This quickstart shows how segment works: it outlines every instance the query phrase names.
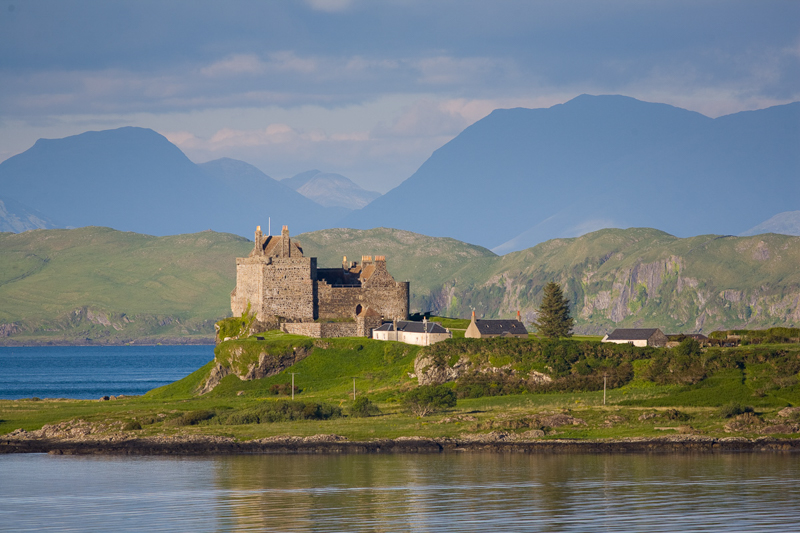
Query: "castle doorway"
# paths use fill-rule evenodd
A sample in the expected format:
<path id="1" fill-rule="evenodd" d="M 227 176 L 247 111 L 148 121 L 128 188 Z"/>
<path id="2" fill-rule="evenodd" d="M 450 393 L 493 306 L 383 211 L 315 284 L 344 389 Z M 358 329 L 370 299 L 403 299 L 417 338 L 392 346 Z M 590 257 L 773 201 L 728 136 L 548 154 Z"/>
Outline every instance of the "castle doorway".
<path id="1" fill-rule="evenodd" d="M 362 305 L 358 304 L 355 309 L 355 315 L 358 316 L 361 314 L 362 310 L 363 310 Z"/>

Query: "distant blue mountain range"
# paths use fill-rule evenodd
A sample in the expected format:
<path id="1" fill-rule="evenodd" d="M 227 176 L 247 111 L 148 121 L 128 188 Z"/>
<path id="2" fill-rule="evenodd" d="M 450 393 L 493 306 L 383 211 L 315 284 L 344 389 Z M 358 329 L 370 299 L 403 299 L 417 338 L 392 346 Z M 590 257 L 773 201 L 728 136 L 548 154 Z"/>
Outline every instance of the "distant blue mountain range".
<path id="1" fill-rule="evenodd" d="M 523 249 L 554 237 L 571 237 L 605 227 L 653 227 L 681 237 L 707 233 L 738 234 L 781 212 L 800 209 L 800 102 L 713 119 L 668 105 L 648 103 L 621 96 L 583 96 L 547 109 L 500 109 L 469 127 L 435 153 L 410 178 L 364 208 L 349 215 L 340 223 L 346 227 L 367 228 L 378 226 L 397 227 L 434 236 L 447 236 L 488 247 L 499 253 Z"/>
<path id="2" fill-rule="evenodd" d="M 800 210 L 800 102 L 713 119 L 668 105 L 642 102 L 625 96 L 582 96 L 547 109 L 498 109 L 440 148 L 407 181 L 358 210 L 347 210 L 347 198 L 332 200 L 352 187 L 345 178 L 313 171 L 280 183 L 249 164 L 227 158 L 197 165 L 159 133 L 146 129 L 129 127 L 37 142 L 29 150 L 0 163 L 0 196 L 6 206 L 18 206 L 19 213 L 10 213 L 8 228 L 23 228 L 20 221 L 74 227 L 98 225 L 159 236 L 212 229 L 251 237 L 256 225 L 265 225 L 269 216 L 275 226 L 288 224 L 293 234 L 331 227 L 394 227 L 434 236 L 445 236 L 488 247 L 499 253 L 523 249 L 552 238 L 574 236 L 605 227 L 653 227 L 681 237 L 708 233 L 741 234 L 780 213 Z M 327 208 L 297 192 L 316 178 L 320 183 L 306 193 L 333 201 Z"/>
<path id="3" fill-rule="evenodd" d="M 78 227 L 96 225 L 155 235 L 165 235 L 194 232 L 210 229 L 252 237 L 256 225 L 265 224 L 270 216 L 276 223 L 292 225 L 292 231 L 298 233 L 326 227 L 342 217 L 342 210 L 322 207 L 250 165 L 240 161 L 224 159 L 198 165 L 189 160 L 178 148 L 161 135 L 149 129 L 127 127 L 119 129 L 86 133 L 61 139 L 41 139 L 29 150 L 0 163 L 0 190 L 3 196 L 45 215 L 62 226 Z"/>

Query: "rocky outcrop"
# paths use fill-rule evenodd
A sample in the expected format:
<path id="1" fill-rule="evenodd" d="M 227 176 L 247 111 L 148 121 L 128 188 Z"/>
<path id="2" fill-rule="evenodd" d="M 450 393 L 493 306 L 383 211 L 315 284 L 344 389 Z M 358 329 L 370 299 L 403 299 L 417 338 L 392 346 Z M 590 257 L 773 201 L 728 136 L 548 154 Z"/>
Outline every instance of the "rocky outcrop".
<path id="1" fill-rule="evenodd" d="M 414 364 L 414 376 L 417 377 L 419 385 L 434 385 L 454 381 L 472 369 L 472 365 L 468 357 L 461 357 L 453 366 L 437 361 L 427 353 L 423 353 L 416 358 Z"/>
<path id="2" fill-rule="evenodd" d="M 202 394 L 208 393 L 216 387 L 225 376 L 235 374 L 238 378 L 244 381 L 259 379 L 277 374 L 300 361 L 309 355 L 313 349 L 313 346 L 294 346 L 287 350 L 281 350 L 267 344 L 257 347 L 255 358 L 252 350 L 253 342 L 245 344 L 229 342 L 229 347 L 223 347 L 221 352 L 217 352 L 215 356 L 215 363 L 206 379 L 201 386 L 198 392 Z"/>
<path id="3" fill-rule="evenodd" d="M 0 324 L 0 337 L 7 337 L 16 334 L 19 330 L 18 326 L 12 322 L 8 324 Z"/>

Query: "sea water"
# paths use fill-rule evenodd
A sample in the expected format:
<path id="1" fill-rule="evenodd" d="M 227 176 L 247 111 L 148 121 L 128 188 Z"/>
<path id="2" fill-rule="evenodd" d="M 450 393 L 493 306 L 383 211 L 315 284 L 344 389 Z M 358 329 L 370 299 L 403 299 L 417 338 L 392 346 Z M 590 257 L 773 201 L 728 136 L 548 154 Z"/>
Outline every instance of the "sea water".
<path id="1" fill-rule="evenodd" d="M 173 382 L 186 376 L 213 359 L 213 346 L 205 345 L 177 346 L 127 346 L 92 346 L 0 347 L 0 399 L 15 399 L 35 397 L 51 398 L 96 399 L 104 396 L 119 395 L 140 395 L 154 388 Z"/>
<path id="2" fill-rule="evenodd" d="M 425 532 L 473 531 L 502 532 L 534 531 L 551 532 L 731 532 L 798 531 L 800 520 L 800 457 L 789 454 L 655 454 L 581 455 L 474 453 L 446 453 L 442 454 L 171 457 L 56 456 L 37 454 L 0 456 L 0 529 L 7 531 L 148 531 Z"/>

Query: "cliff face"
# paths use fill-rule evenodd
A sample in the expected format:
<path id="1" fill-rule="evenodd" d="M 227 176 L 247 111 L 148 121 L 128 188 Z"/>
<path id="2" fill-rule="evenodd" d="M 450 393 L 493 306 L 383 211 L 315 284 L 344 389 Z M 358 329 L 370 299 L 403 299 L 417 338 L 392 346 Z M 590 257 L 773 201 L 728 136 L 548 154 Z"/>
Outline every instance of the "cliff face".
<path id="1" fill-rule="evenodd" d="M 304 359 L 311 353 L 314 347 L 314 341 L 309 340 L 292 343 L 258 343 L 246 340 L 230 340 L 218 345 L 215 351 L 215 364 L 198 392 L 202 394 L 208 393 L 216 387 L 224 377 L 232 374 L 244 381 L 259 379 L 277 374 Z"/>
<path id="2" fill-rule="evenodd" d="M 531 249 L 502 257 L 491 271 L 473 272 L 439 288 L 430 298 L 435 314 L 467 317 L 473 308 L 486 317 L 508 317 L 520 310 L 526 322 L 534 321 L 544 284 L 551 279 L 561 284 L 572 303 L 577 333 L 602 334 L 615 327 L 660 327 L 670 332 L 707 332 L 722 328 L 788 326 L 800 323 L 800 238 L 772 234 L 746 238 L 709 236 L 680 239 L 654 230 L 632 229 L 628 230 L 605 230 L 579 238 L 550 241 Z"/>

